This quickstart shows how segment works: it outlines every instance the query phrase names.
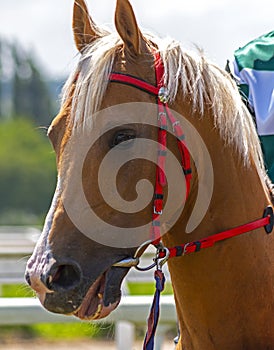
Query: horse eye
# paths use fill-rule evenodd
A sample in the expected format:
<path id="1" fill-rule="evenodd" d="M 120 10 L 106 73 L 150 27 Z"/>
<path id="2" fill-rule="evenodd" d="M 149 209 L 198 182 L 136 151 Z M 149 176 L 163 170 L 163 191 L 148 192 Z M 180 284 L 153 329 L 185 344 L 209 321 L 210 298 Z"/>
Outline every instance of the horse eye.
<path id="1" fill-rule="evenodd" d="M 116 132 L 110 144 L 110 147 L 114 147 L 119 145 L 119 147 L 124 148 L 125 148 L 129 147 L 132 143 L 130 141 L 136 138 L 136 134 L 134 130 L 121 130 L 117 132 Z"/>

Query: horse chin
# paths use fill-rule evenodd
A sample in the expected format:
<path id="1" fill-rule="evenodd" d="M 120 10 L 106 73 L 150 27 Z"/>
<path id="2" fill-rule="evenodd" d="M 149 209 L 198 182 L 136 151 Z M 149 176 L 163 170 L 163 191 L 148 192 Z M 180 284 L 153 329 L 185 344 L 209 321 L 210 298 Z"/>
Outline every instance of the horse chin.
<path id="1" fill-rule="evenodd" d="M 108 271 L 98 277 L 95 282 L 91 285 L 86 294 L 79 308 L 73 314 L 77 317 L 83 320 L 94 320 L 103 318 L 109 315 L 118 305 L 120 301 L 120 295 L 117 300 L 106 305 L 105 296 L 105 292 L 108 288 L 107 281 L 107 275 Z"/>

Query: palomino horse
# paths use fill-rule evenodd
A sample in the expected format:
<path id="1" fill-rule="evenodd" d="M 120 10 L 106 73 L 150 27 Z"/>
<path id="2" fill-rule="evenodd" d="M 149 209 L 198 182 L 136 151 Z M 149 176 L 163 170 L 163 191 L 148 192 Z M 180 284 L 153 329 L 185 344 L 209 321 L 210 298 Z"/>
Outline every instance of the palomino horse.
<path id="1" fill-rule="evenodd" d="M 131 265 L 137 264 L 136 249 L 139 256 L 151 238 L 151 231 L 159 243 L 159 230 L 163 230 L 162 243 L 165 247 L 177 246 L 176 255 L 182 255 L 168 261 L 172 281 L 181 336 L 177 348 L 207 350 L 274 349 L 274 239 L 270 232 L 272 228 L 271 215 L 273 193 L 263 167 L 260 146 L 252 120 L 241 102 L 237 88 L 227 74 L 206 60 L 203 55 L 186 52 L 176 42 L 142 34 L 128 0 L 117 0 L 115 22 L 118 36 L 96 26 L 89 15 L 84 0 L 75 0 L 73 26 L 76 45 L 81 54 L 79 63 L 65 86 L 61 111 L 51 124 L 48 134 L 57 155 L 58 181 L 56 190 L 41 237 L 27 266 L 26 279 L 37 294 L 43 306 L 52 312 L 74 315 L 82 319 L 97 319 L 105 317 L 119 305 L 121 283 Z M 259 224 L 249 226 L 245 233 L 233 238 L 222 240 L 208 249 L 203 249 L 210 240 L 203 239 L 236 227 L 241 231 L 242 225 L 252 222 Z M 183 156 L 184 174 L 175 172 L 175 176 L 162 173 L 165 169 L 163 158 L 167 154 L 166 169 L 170 168 L 168 160 L 174 157 L 178 164 Z M 127 160 L 136 145 L 150 155 Z M 106 203 L 102 189 L 112 198 L 122 198 L 122 205 Z M 107 182 L 120 158 L 124 159 L 112 183 Z M 182 209 L 178 211 L 177 205 L 165 216 L 169 206 L 179 198 Z M 137 233 L 153 225 L 153 229 L 139 239 Z M 171 119 L 176 136 L 169 124 L 161 120 L 167 116 Z M 157 187 L 154 200 L 148 181 Z M 143 195 L 146 199 L 141 207 L 137 199 Z M 189 224 L 196 209 L 196 221 Z M 192 168 L 192 180 L 189 175 L 187 165 Z M 100 163 L 104 160 L 104 168 L 100 173 Z M 267 206 L 268 214 L 260 221 Z M 204 205 L 196 208 L 198 199 Z M 181 132 L 183 128 L 185 132 L 185 142 Z M 186 184 L 178 178 L 187 178 Z M 165 254 L 159 245 L 159 254 Z M 90 138 L 92 142 L 86 145 L 85 141 Z M 167 140 L 168 152 L 164 145 Z M 81 185 L 74 184 L 80 179 Z M 187 254 L 199 250 L 196 254 Z"/>

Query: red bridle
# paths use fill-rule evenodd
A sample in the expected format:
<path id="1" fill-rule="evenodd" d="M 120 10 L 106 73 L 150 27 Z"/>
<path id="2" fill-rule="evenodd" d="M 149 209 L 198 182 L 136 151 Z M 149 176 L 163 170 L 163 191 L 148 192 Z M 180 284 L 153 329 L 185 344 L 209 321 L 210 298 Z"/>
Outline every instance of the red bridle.
<path id="1" fill-rule="evenodd" d="M 166 185 L 165 166 L 167 151 L 167 137 L 168 121 L 170 122 L 177 140 L 178 147 L 181 157 L 181 163 L 183 172 L 185 177 L 186 189 L 186 200 L 189 194 L 191 181 L 191 167 L 190 154 L 185 142 L 185 136 L 181 127 L 180 123 L 173 115 L 167 104 L 168 98 L 168 93 L 164 85 L 163 79 L 164 73 L 164 67 L 159 53 L 158 52 L 154 54 L 155 66 L 156 86 L 133 76 L 122 73 L 112 73 L 110 76 L 110 81 L 124 84 L 132 86 L 157 97 L 158 113 L 158 149 L 156 175 L 154 191 L 154 198 L 152 218 L 151 238 L 151 243 L 157 246 L 160 242 L 161 238 L 160 225 L 160 218 L 163 212 L 164 188 Z"/>
<path id="2" fill-rule="evenodd" d="M 180 256 L 199 251 L 212 246 L 217 242 L 263 227 L 265 228 L 266 233 L 271 233 L 273 229 L 273 208 L 269 205 L 264 212 L 263 217 L 252 222 L 210 236 L 200 240 L 187 243 L 171 248 L 166 248 L 161 244 L 160 219 L 163 209 L 164 188 L 166 184 L 165 170 L 165 162 L 167 151 L 167 135 L 168 121 L 170 122 L 176 137 L 182 161 L 182 168 L 185 176 L 186 186 L 186 201 L 189 194 L 191 177 L 191 164 L 190 155 L 185 142 L 185 136 L 178 120 L 176 120 L 168 106 L 168 92 L 165 87 L 163 82 L 164 68 L 160 54 L 158 52 L 154 54 L 156 79 L 156 86 L 133 76 L 121 73 L 112 73 L 109 81 L 129 85 L 142 90 L 157 97 L 158 113 L 158 155 L 154 193 L 154 203 L 152 217 L 152 225 L 150 243 L 154 244 L 157 249 L 157 253 L 153 264 L 147 268 L 140 268 L 137 266 L 139 262 L 139 255 L 143 248 L 142 246 L 138 249 L 134 258 L 125 259 L 113 265 L 119 267 L 127 267 L 134 266 L 141 271 L 149 269 L 156 266 L 155 276 L 156 284 L 156 289 L 148 321 L 148 329 L 145 337 L 143 350 L 153 350 L 154 344 L 154 338 L 159 316 L 159 302 L 160 294 L 164 287 L 165 279 L 161 269 L 163 264 L 170 258 Z"/>
<path id="3" fill-rule="evenodd" d="M 152 228 L 151 243 L 158 247 L 161 238 L 160 231 L 160 219 L 163 209 L 164 188 L 166 184 L 166 180 L 164 172 L 166 153 L 166 141 L 168 122 L 170 122 L 176 137 L 182 161 L 182 167 L 186 183 L 186 200 L 189 194 L 191 182 L 191 165 L 190 154 L 185 142 L 185 136 L 179 122 L 173 115 L 168 105 L 168 92 L 165 87 L 163 79 L 164 73 L 164 66 L 159 52 L 154 53 L 156 86 L 153 85 L 139 78 L 123 73 L 111 73 L 109 80 L 112 82 L 120 83 L 132 86 L 157 97 L 158 113 L 158 156 L 154 194 L 154 204 L 152 218 Z M 217 242 L 223 240 L 263 227 L 267 233 L 272 232 L 273 226 L 273 209 L 270 205 L 264 212 L 263 217 L 254 221 L 237 227 L 232 229 L 221 232 L 195 242 L 191 242 L 172 248 L 167 248 L 157 253 L 157 258 L 162 259 L 167 253 L 170 258 L 187 254 L 199 251 L 204 248 L 212 247 Z M 123 266 L 119 262 L 114 266 Z M 134 267 L 135 262 L 131 263 Z"/>

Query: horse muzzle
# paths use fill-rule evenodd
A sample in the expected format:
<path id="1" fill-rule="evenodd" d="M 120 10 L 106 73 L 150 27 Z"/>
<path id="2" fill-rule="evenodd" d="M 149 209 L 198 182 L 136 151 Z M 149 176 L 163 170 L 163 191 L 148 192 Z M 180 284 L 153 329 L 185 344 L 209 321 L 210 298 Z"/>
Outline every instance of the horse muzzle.
<path id="1" fill-rule="evenodd" d="M 79 307 L 80 299 L 79 297 L 75 298 L 75 296 L 83 284 L 83 275 L 80 266 L 75 261 L 69 260 L 58 262 L 56 260 L 40 259 L 39 264 L 35 264 L 30 261 L 27 266 L 25 276 L 26 281 L 37 294 L 42 305 L 50 311 L 57 313 L 69 314 L 75 311 Z"/>
<path id="2" fill-rule="evenodd" d="M 84 276 L 80 265 L 73 260 L 69 260 L 58 262 L 54 259 L 40 259 L 39 264 L 35 264 L 30 260 L 26 268 L 25 278 L 27 282 L 36 293 L 42 305 L 49 311 L 60 314 L 73 315 L 84 320 L 92 320 L 106 317 L 111 312 L 118 306 L 121 297 L 120 286 L 123 279 L 129 268 L 115 267 L 111 267 L 97 277 L 92 277 Z"/>

